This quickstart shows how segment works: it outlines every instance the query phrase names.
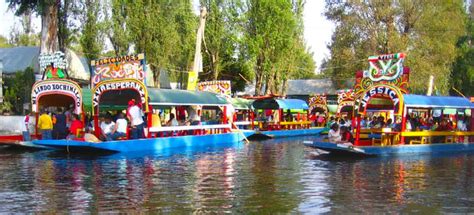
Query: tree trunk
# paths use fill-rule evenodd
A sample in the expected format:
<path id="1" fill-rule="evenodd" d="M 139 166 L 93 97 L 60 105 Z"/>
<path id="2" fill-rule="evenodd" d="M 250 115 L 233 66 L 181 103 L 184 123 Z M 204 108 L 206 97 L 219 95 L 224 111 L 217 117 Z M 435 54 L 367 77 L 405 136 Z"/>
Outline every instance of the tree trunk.
<path id="1" fill-rule="evenodd" d="M 257 72 L 256 77 L 255 92 L 255 96 L 260 96 L 262 91 L 262 78 L 261 74 L 258 74 Z"/>
<path id="2" fill-rule="evenodd" d="M 260 54 L 257 59 L 255 70 L 256 83 L 255 86 L 255 96 L 259 96 L 262 94 L 263 70 L 263 62 L 264 62 L 263 58 L 264 58 L 262 54 Z"/>
<path id="3" fill-rule="evenodd" d="M 213 74 L 213 80 L 218 80 L 219 70 L 218 59 L 219 61 L 219 55 L 217 51 L 215 54 L 211 55 L 212 66 Z"/>
<path id="4" fill-rule="evenodd" d="M 268 95 L 272 93 L 273 81 L 273 77 L 270 73 L 269 75 L 265 75 L 265 95 Z"/>
<path id="5" fill-rule="evenodd" d="M 154 80 L 154 87 L 159 88 L 160 88 L 160 68 L 157 67 L 150 64 L 150 69 L 152 70 L 154 79 L 153 82 Z"/>
<path id="6" fill-rule="evenodd" d="M 64 0 L 63 5 L 64 3 L 62 10 L 59 5 L 57 8 L 58 12 L 58 42 L 59 50 L 63 52 L 65 52 L 68 45 L 67 42 L 69 34 L 68 31 L 68 19 L 67 21 L 69 10 L 70 0 Z"/>
<path id="7" fill-rule="evenodd" d="M 288 80 L 285 78 L 283 81 L 281 89 L 281 95 L 286 97 L 286 93 L 288 86 Z"/>
<path id="8" fill-rule="evenodd" d="M 54 2 L 49 5 L 47 5 L 43 8 L 42 17 L 41 38 L 40 53 L 45 53 L 50 54 L 55 52 L 59 50 L 58 33 L 58 2 Z"/>

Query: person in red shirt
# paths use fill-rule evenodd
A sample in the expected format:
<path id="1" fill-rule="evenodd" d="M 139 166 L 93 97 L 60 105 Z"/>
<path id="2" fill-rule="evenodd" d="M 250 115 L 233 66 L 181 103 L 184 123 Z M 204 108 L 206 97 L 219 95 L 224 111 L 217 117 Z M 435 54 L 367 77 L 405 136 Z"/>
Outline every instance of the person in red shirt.
<path id="1" fill-rule="evenodd" d="M 354 140 L 353 136 L 349 130 L 348 127 L 344 126 L 342 126 L 340 130 L 341 136 L 342 138 L 340 139 L 344 142 L 348 142 L 352 144 L 353 144 Z"/>
<path id="2" fill-rule="evenodd" d="M 70 133 L 68 137 L 68 139 L 80 138 L 81 133 L 83 133 L 80 131 L 83 131 L 84 127 L 83 123 L 79 120 L 79 116 L 76 114 L 72 114 L 72 120 L 70 128 Z"/>

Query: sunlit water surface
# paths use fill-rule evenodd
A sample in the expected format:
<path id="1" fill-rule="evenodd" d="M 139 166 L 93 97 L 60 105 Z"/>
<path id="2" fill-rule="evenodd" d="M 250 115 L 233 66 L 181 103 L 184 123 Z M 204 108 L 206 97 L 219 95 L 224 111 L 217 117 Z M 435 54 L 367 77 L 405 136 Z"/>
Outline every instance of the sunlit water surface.
<path id="1" fill-rule="evenodd" d="M 177 151 L 163 155 L 149 153 L 87 156 L 45 151 L 29 152 L 0 148 L 0 212 L 43 212 L 47 213 L 70 212 L 160 212 L 185 213 L 201 212 L 232 213 L 336 213 L 340 214 L 355 213 L 417 212 L 424 213 L 474 213 L 474 154 L 460 154 L 445 156 L 411 156 L 399 158 L 341 159 L 330 159 L 324 156 L 315 157 L 313 149 L 303 146 L 303 141 L 311 138 L 273 140 L 220 148 L 211 148 L 199 151 Z"/>

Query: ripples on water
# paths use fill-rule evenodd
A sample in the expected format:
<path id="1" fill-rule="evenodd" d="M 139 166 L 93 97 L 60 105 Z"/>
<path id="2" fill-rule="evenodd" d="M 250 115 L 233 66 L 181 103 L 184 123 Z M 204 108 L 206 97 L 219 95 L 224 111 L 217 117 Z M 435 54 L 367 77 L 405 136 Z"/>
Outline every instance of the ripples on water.
<path id="1" fill-rule="evenodd" d="M 473 154 L 462 154 L 439 157 L 425 156 L 413 156 L 400 158 L 340 159 L 330 159 L 324 156 L 312 157 L 313 150 L 302 145 L 303 140 L 310 138 L 276 140 L 219 148 L 162 155 L 144 154 L 119 154 L 103 156 L 82 156 L 46 151 L 22 152 L 0 148 L 0 212 L 39 212 L 52 213 L 73 212 L 82 213 L 103 211 L 112 212 L 234 213 L 332 213 L 342 214 L 355 213 L 417 212 L 424 213 L 474 213 L 474 205 Z"/>

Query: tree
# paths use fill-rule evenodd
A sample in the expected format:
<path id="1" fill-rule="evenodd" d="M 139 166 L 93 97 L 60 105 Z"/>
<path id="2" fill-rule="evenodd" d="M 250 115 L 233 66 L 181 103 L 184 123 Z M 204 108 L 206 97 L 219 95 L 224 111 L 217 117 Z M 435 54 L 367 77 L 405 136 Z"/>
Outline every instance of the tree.
<path id="1" fill-rule="evenodd" d="M 223 55 L 231 55 L 235 49 L 233 46 L 234 42 L 233 33 L 236 33 L 232 29 L 232 22 L 228 22 L 231 18 L 229 13 L 230 1 L 222 0 L 201 0 L 201 5 L 204 5 L 207 9 L 207 13 L 204 43 L 204 48 L 207 55 L 205 59 L 206 63 L 205 68 L 211 73 L 210 80 L 218 80 L 220 72 L 225 63 Z"/>
<path id="2" fill-rule="evenodd" d="M 0 36 L 0 48 L 10 48 L 12 46 L 9 42 L 8 39 L 1 35 Z"/>
<path id="3" fill-rule="evenodd" d="M 268 94 L 279 94 L 284 92 L 285 80 L 289 79 L 291 75 L 300 65 L 294 62 L 299 61 L 303 55 L 297 54 L 308 54 L 302 39 L 302 11 L 304 7 L 304 1 L 299 1 L 279 0 L 275 1 L 271 0 L 248 0 L 243 4 L 244 18 L 244 34 L 243 51 L 246 51 L 245 56 L 253 63 L 256 87 L 255 95 Z"/>
<path id="4" fill-rule="evenodd" d="M 40 53 L 53 53 L 59 50 L 58 31 L 58 13 L 60 5 L 60 1 L 56 0 L 8 0 L 9 6 L 11 8 L 16 8 L 16 15 L 22 15 L 31 11 L 34 11 L 40 15 L 42 23 L 41 28 L 41 36 Z"/>
<path id="5" fill-rule="evenodd" d="M 360 1 L 340 2 L 327 0 L 325 16 L 336 23 L 336 29 L 329 47 L 331 55 L 325 72 L 340 86 L 349 78 L 353 78 L 356 71 L 367 68 L 367 57 L 373 55 L 404 52 L 408 55 L 405 65 L 411 67 L 410 83 L 409 88 L 414 92 L 426 92 L 427 84 L 426 78 L 431 74 L 435 76 L 435 84 L 442 93 L 446 93 L 449 87 L 450 67 L 456 56 L 456 41 L 459 36 L 464 34 L 465 16 L 463 5 L 461 1 L 444 1 L 440 0 L 432 1 L 425 0 L 419 1 L 408 0 L 398 1 Z"/>
<path id="6" fill-rule="evenodd" d="M 473 9 L 474 5 L 471 5 L 471 9 L 467 27 L 467 34 L 459 38 L 457 45 L 458 50 L 459 54 L 454 63 L 452 69 L 452 86 L 463 93 L 467 96 L 474 96 L 474 90 L 472 87 L 474 84 L 474 46 L 473 42 L 474 38 L 474 24 Z M 456 92 L 450 92 L 453 94 L 459 94 Z"/>
<path id="7" fill-rule="evenodd" d="M 192 26 L 188 23 L 191 13 L 191 3 L 188 1 L 171 1 L 163 0 L 155 2 L 151 2 L 143 0 L 138 0 L 126 6 L 129 13 L 126 23 L 130 38 L 134 45 L 135 51 L 145 53 L 148 62 L 154 75 L 155 86 L 159 88 L 160 72 L 163 69 L 168 69 L 175 70 L 183 67 L 189 65 L 189 59 L 190 53 L 188 49 L 190 44 L 183 44 L 183 41 L 189 41 L 189 38 L 193 31 L 188 27 Z M 188 21 L 179 22 L 178 19 L 184 19 Z M 188 18 L 180 17 L 187 16 Z M 185 55 L 180 54 L 185 53 Z"/>
<path id="8" fill-rule="evenodd" d="M 35 81 L 34 72 L 32 68 L 29 67 L 23 71 L 16 72 L 13 77 L 6 77 L 4 80 L 4 86 L 5 90 L 4 101 L 12 105 L 12 111 L 15 113 L 22 113 L 23 109 L 23 104 L 29 102 L 31 94 L 31 89 Z"/>
<path id="9" fill-rule="evenodd" d="M 86 11 L 82 21 L 83 24 L 81 33 L 80 42 L 81 47 L 83 51 L 84 55 L 89 61 L 98 58 L 100 53 L 101 53 L 102 47 L 99 36 L 99 27 L 100 25 L 98 21 L 99 9 L 100 9 L 98 0 L 85 0 L 83 7 L 83 11 Z"/>
<path id="10" fill-rule="evenodd" d="M 122 56 L 128 54 L 130 44 L 129 35 L 126 24 L 127 22 L 127 1 L 123 0 L 110 0 L 104 6 L 105 19 L 104 26 L 105 26 L 104 31 L 111 43 L 115 53 L 115 56 Z"/>

